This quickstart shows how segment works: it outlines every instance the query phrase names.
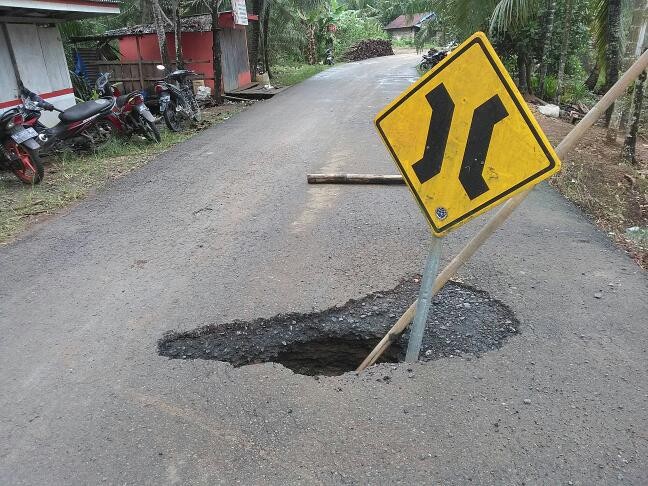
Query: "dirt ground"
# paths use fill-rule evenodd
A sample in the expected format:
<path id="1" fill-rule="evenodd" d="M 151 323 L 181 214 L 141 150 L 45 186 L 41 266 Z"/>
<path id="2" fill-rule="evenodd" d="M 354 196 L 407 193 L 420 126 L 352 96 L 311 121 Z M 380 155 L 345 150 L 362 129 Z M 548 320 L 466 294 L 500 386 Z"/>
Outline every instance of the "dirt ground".
<path id="1" fill-rule="evenodd" d="M 648 138 L 642 133 L 637 142 L 637 166 L 628 165 L 621 159 L 622 140 L 621 135 L 616 141 L 608 141 L 606 137 L 606 129 L 598 125 L 591 128 L 574 150 L 563 162 L 562 171 L 551 179 L 551 184 L 565 196 L 589 214 L 601 228 L 634 258 L 641 267 L 648 268 L 648 245 L 646 241 L 630 237 L 627 231 L 631 227 L 648 228 Z M 555 147 L 574 126 L 564 120 L 547 117 L 541 114 L 532 106 L 535 117 Z"/>

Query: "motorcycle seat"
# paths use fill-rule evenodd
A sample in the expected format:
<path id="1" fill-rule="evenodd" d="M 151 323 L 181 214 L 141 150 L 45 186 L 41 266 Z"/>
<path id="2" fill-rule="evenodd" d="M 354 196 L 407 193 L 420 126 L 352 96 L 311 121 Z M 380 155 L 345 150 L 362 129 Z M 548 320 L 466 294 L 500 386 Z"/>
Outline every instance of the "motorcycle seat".
<path id="1" fill-rule="evenodd" d="M 119 108 L 123 107 L 126 103 L 128 100 L 130 96 L 130 94 L 125 94 L 127 95 L 122 95 L 116 98 L 116 106 Z"/>
<path id="2" fill-rule="evenodd" d="M 62 113 L 59 114 L 59 119 L 64 122 L 71 122 L 80 121 L 101 113 L 110 111 L 114 105 L 114 101 L 106 98 L 100 98 L 95 100 L 84 102 L 67 109 Z"/>

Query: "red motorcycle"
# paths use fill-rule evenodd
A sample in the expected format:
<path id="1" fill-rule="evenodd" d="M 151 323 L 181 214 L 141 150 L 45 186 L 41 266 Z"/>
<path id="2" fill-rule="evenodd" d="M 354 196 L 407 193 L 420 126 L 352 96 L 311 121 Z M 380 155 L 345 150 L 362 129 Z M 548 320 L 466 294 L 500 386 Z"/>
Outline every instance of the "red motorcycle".
<path id="1" fill-rule="evenodd" d="M 95 151 L 109 140 L 112 136 L 114 131 L 120 129 L 122 124 L 112 111 L 115 105 L 115 98 L 102 98 L 77 104 L 65 110 L 60 110 L 31 91 L 23 88 L 21 94 L 25 115 L 24 125 L 33 128 L 38 134 L 38 142 L 41 146 L 41 151 L 43 155 L 61 151 L 67 149 L 79 152 L 88 152 Z M 51 128 L 47 127 L 40 122 L 41 110 L 58 111 L 60 123 Z"/>
<path id="2" fill-rule="evenodd" d="M 39 134 L 32 128 L 23 126 L 25 122 L 25 114 L 22 107 L 18 107 L 6 111 L 0 115 L 0 170 L 11 170 L 24 184 L 38 184 L 44 176 L 44 168 L 39 156 L 40 146 L 36 140 Z"/>
<path id="3" fill-rule="evenodd" d="M 95 85 L 96 91 L 103 97 L 113 97 L 116 101 L 113 112 L 121 123 L 120 133 L 127 136 L 137 134 L 151 141 L 160 143 L 161 139 L 160 134 L 155 124 L 155 118 L 145 103 L 143 95 L 139 91 L 135 91 L 122 95 L 117 86 L 109 83 L 110 73 L 103 73 L 98 78 Z"/>

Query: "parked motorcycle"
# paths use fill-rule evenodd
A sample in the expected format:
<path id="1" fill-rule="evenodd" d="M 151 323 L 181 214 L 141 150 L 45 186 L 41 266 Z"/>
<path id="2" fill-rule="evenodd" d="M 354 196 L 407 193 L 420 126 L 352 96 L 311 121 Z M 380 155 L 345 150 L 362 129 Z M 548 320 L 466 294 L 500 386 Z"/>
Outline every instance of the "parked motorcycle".
<path id="1" fill-rule="evenodd" d="M 109 140 L 115 131 L 120 129 L 122 124 L 112 111 L 115 104 L 115 98 L 102 98 L 77 104 L 64 110 L 59 109 L 32 92 L 24 88 L 21 93 L 25 114 L 25 125 L 34 129 L 38 134 L 38 142 L 42 148 L 40 152 L 44 155 L 68 149 L 79 152 L 95 151 Z M 40 122 L 41 110 L 52 111 L 58 111 L 60 123 L 51 128 L 47 127 Z"/>
<path id="2" fill-rule="evenodd" d="M 195 71 L 187 70 L 176 70 L 165 76 L 163 80 L 157 82 L 155 86 L 155 91 L 159 99 L 159 110 L 163 117 L 168 128 L 172 131 L 177 132 L 181 130 L 186 123 L 192 120 L 199 123 L 202 119 L 202 116 L 200 108 L 194 96 L 192 84 L 188 81 L 188 77 L 196 75 Z M 164 71 L 166 67 L 158 64 L 157 69 Z"/>
<path id="3" fill-rule="evenodd" d="M 6 111 L 0 115 L 0 170 L 11 170 L 24 184 L 38 184 L 43 179 L 44 169 L 39 154 L 40 145 L 37 141 L 38 133 L 31 127 L 24 126 L 25 114 L 23 107 L 17 107 Z"/>
<path id="4" fill-rule="evenodd" d="M 120 133 L 127 136 L 134 134 L 138 134 L 151 141 L 160 143 L 161 139 L 160 134 L 155 124 L 155 118 L 145 104 L 143 95 L 138 91 L 134 91 L 123 96 L 116 85 L 110 84 L 110 73 L 101 73 L 95 84 L 95 89 L 99 95 L 106 98 L 111 97 L 115 99 L 115 105 L 112 111 L 122 124 L 119 129 Z"/>
<path id="5" fill-rule="evenodd" d="M 332 48 L 327 48 L 325 52 L 325 57 L 324 64 L 329 65 L 334 65 L 333 50 Z"/>
<path id="6" fill-rule="evenodd" d="M 445 47 L 439 50 L 432 48 L 429 50 L 427 54 L 423 54 L 423 58 L 418 67 L 419 70 L 425 72 L 429 70 L 435 66 L 445 58 L 457 45 L 453 43 L 450 43 Z"/>

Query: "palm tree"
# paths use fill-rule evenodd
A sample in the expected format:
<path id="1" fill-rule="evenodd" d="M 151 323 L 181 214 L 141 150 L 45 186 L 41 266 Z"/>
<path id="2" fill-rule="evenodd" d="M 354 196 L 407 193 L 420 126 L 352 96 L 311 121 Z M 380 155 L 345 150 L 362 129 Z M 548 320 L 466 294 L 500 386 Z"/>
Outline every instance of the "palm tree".
<path id="1" fill-rule="evenodd" d="M 563 93 L 564 85 L 564 77 L 566 60 L 569 49 L 573 10 L 573 0 L 566 0 L 565 3 L 564 24 L 562 28 L 562 32 L 560 53 L 557 78 L 557 103 L 560 104 L 560 100 Z"/>
<path id="2" fill-rule="evenodd" d="M 597 57 L 597 65 L 605 74 L 605 79 L 604 90 L 608 89 L 618 80 L 621 51 L 621 0 L 593 0 L 594 14 L 592 28 L 592 32 L 594 39 L 594 46 Z M 607 111 L 605 117 L 605 123 L 608 128 L 614 109 L 614 104 Z"/>
<path id="3" fill-rule="evenodd" d="M 545 81 L 547 73 L 547 68 L 548 64 L 546 61 L 547 55 L 549 52 L 554 25 L 554 21 L 556 8 L 556 0 L 548 0 L 548 10 L 544 31 L 544 40 L 542 49 L 540 69 L 538 86 L 540 96 L 544 98 L 545 92 Z"/>
<path id="4" fill-rule="evenodd" d="M 637 164 L 636 155 L 636 147 L 637 137 L 641 116 L 643 100 L 645 95 L 646 71 L 644 71 L 634 84 L 633 89 L 632 104 L 627 111 L 632 111 L 629 126 L 627 134 L 625 138 L 622 153 L 624 159 L 633 164 Z M 634 58 L 638 57 L 642 52 L 648 48 L 648 0 L 636 0 L 631 31 L 633 39 L 628 50 L 632 53 Z"/>

